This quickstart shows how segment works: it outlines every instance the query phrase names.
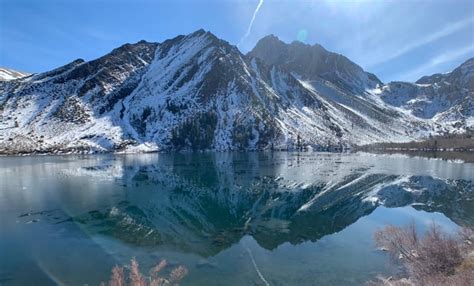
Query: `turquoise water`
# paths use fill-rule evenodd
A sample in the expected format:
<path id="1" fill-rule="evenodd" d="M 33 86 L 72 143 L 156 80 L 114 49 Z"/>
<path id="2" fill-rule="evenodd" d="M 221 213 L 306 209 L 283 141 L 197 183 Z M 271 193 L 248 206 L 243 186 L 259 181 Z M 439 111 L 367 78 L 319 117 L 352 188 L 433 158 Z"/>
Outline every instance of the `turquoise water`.
<path id="1" fill-rule="evenodd" d="M 169 262 L 168 271 L 177 265 L 185 265 L 190 272 L 181 285 L 359 285 L 379 274 L 390 275 L 400 270 L 391 265 L 385 253 L 376 250 L 372 240 L 373 231 L 389 223 L 399 225 L 415 221 L 421 230 L 432 222 L 438 223 L 447 231 L 456 231 L 460 225 L 474 225 L 474 164 L 390 155 L 302 153 L 205 153 L 201 154 L 151 154 L 131 155 L 0 157 L 0 285 L 96 285 L 108 279 L 111 268 L 117 264 L 127 264 L 131 257 L 136 257 L 144 272 L 163 258 Z"/>

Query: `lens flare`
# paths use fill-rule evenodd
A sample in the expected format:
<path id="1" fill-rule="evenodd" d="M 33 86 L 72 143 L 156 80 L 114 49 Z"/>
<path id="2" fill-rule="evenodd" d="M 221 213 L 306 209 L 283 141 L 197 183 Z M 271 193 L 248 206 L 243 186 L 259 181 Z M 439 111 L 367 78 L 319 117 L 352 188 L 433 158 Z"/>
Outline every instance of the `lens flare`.
<path id="1" fill-rule="evenodd" d="M 301 42 L 306 43 L 307 38 L 308 34 L 308 32 L 306 29 L 302 29 L 298 31 L 296 39 Z"/>

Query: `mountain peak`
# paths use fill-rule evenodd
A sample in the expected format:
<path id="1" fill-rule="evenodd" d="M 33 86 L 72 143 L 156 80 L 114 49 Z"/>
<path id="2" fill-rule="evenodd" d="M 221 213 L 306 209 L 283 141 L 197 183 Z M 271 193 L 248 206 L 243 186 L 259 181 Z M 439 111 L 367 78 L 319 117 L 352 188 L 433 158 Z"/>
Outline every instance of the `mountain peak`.
<path id="1" fill-rule="evenodd" d="M 462 85 L 470 89 L 474 89 L 474 58 L 469 58 L 456 68 L 450 72 L 446 73 L 438 73 L 422 77 L 415 82 L 418 84 L 439 84 L 443 82 L 448 82 L 451 84 L 457 84 Z"/>
<path id="2" fill-rule="evenodd" d="M 272 42 L 270 41 L 278 42 L 282 42 L 283 44 L 283 41 L 279 39 L 279 37 L 273 34 L 270 34 L 266 36 L 259 40 L 259 42 Z"/>
<path id="3" fill-rule="evenodd" d="M 145 46 L 153 46 L 157 45 L 157 43 L 145 41 L 146 40 L 141 40 L 135 43 L 126 43 L 122 45 L 117 48 L 113 49 L 110 54 L 117 54 L 123 53 L 132 52 Z"/>
<path id="4" fill-rule="evenodd" d="M 202 35 L 207 33 L 207 31 L 202 28 L 199 29 L 194 32 L 190 33 L 190 35 L 195 35 L 197 36 Z"/>
<path id="5" fill-rule="evenodd" d="M 211 32 L 209 31 L 207 31 L 201 28 L 193 32 L 186 35 L 185 36 L 186 38 L 203 37 L 203 36 L 212 38 L 213 39 L 219 39 L 218 37 Z"/>
<path id="6" fill-rule="evenodd" d="M 460 65 L 460 67 L 467 66 L 471 67 L 472 66 L 474 65 L 474 57 L 472 57 L 468 59 Z"/>
<path id="7" fill-rule="evenodd" d="M 253 50 L 260 47 L 261 48 L 285 48 L 287 44 L 281 40 L 275 35 L 274 34 L 270 34 L 266 36 L 259 40 Z"/>
<path id="8" fill-rule="evenodd" d="M 299 41 L 294 41 L 290 44 L 284 42 L 274 35 L 270 35 L 261 39 L 252 50 L 247 54 L 251 57 L 259 58 L 267 64 L 281 66 L 307 80 L 315 80 L 323 78 L 343 87 L 344 88 L 355 89 L 362 91 L 368 88 L 373 88 L 382 82 L 372 74 L 366 72 L 359 66 L 345 57 L 339 54 L 327 51 L 324 47 L 318 44 L 311 45 L 303 43 Z"/>
<path id="9" fill-rule="evenodd" d="M 183 35 L 179 35 L 171 39 L 165 40 L 163 43 L 159 44 L 165 47 L 170 47 L 177 43 L 181 41 L 187 41 L 195 39 L 205 39 L 212 42 L 213 44 L 217 45 L 221 44 L 230 45 L 228 42 L 219 38 L 211 32 L 205 30 L 201 28 L 201 29 L 195 31 L 188 34 Z"/>

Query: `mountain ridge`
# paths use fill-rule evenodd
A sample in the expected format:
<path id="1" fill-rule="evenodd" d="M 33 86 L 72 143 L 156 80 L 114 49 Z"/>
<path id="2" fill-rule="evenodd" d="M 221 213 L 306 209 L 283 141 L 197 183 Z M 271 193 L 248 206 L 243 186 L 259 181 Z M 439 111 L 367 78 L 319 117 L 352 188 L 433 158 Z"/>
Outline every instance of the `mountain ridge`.
<path id="1" fill-rule="evenodd" d="M 322 45 L 318 44 L 310 45 L 297 41 L 287 44 L 274 35 L 269 35 L 258 41 L 256 45 L 247 55 L 260 58 L 271 65 L 276 64 L 286 66 L 289 70 L 294 71 L 304 78 L 310 80 L 316 77 L 322 77 L 330 80 L 340 76 L 342 86 L 353 83 L 354 78 L 357 82 L 356 87 L 363 89 L 367 87 L 373 88 L 382 83 L 374 74 L 366 72 L 359 66 L 343 55 L 331 52 L 325 49 Z"/>
<path id="2" fill-rule="evenodd" d="M 468 110 L 448 120 L 421 117 L 401 103 L 399 107 L 389 100 L 391 95 L 400 93 L 399 88 L 390 83 L 386 85 L 345 57 L 327 51 L 320 45 L 311 46 L 300 43 L 286 44 L 270 37 L 270 44 L 290 46 L 296 62 L 310 49 L 316 62 L 321 62 L 320 52 L 326 57 L 325 65 L 300 69 L 289 64 L 279 63 L 281 54 L 271 61 L 260 51 L 244 55 L 236 47 L 202 29 L 190 34 L 178 36 L 160 43 L 141 41 L 120 46 L 104 56 L 91 61 L 77 60 L 56 69 L 24 78 L 0 83 L 0 153 L 73 152 L 119 151 L 124 152 L 196 150 L 252 150 L 309 148 L 318 149 L 346 149 L 355 143 L 403 142 L 430 135 L 448 132 L 462 132 L 472 124 L 472 110 Z M 456 100 L 452 108 L 467 108 Z M 473 95 L 468 87 L 466 98 Z M 443 110 L 445 116 L 450 115 L 449 110 Z"/>

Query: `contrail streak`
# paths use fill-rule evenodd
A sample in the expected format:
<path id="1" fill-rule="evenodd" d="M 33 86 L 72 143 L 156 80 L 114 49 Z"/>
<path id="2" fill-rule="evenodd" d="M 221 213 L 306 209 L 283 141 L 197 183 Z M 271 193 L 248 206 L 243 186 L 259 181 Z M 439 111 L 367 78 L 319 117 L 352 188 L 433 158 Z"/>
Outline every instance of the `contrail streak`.
<path id="1" fill-rule="evenodd" d="M 258 267 L 251 251 L 246 245 L 245 247 L 250 257 L 253 264 L 254 268 L 256 271 L 258 275 L 261 280 L 266 286 L 270 286 L 270 285 L 266 279 L 264 277 L 260 271 Z"/>
<path id="2" fill-rule="evenodd" d="M 237 46 L 240 46 L 243 42 L 249 35 L 251 31 L 253 24 L 258 13 L 260 9 L 263 4 L 264 0 L 260 0 L 254 12 L 252 17 L 248 28 L 245 34 L 241 39 Z"/>

